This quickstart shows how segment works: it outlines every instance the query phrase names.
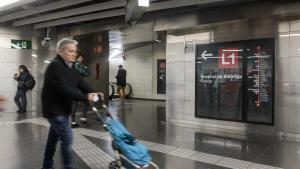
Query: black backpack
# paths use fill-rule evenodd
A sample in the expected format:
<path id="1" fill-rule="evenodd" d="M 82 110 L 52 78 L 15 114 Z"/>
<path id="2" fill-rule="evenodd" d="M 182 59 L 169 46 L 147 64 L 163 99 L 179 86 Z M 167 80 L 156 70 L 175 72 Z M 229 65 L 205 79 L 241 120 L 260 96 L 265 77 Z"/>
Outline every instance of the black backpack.
<path id="1" fill-rule="evenodd" d="M 34 87 L 36 83 L 34 77 L 30 74 L 29 73 L 29 78 L 28 79 L 25 83 L 25 87 L 30 90 L 32 90 Z"/>

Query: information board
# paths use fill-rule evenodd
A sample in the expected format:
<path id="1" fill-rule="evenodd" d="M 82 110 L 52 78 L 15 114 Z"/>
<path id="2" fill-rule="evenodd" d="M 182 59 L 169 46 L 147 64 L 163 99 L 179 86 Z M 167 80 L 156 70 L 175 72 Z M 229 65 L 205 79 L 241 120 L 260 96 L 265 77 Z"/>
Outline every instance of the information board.
<path id="1" fill-rule="evenodd" d="M 217 43 L 201 45 L 197 45 L 196 68 L 196 117 L 205 117 L 209 118 L 230 120 L 260 123 L 273 124 L 273 97 L 274 75 L 275 40 L 272 38 L 270 39 L 263 39 L 242 41 L 221 43 Z"/>

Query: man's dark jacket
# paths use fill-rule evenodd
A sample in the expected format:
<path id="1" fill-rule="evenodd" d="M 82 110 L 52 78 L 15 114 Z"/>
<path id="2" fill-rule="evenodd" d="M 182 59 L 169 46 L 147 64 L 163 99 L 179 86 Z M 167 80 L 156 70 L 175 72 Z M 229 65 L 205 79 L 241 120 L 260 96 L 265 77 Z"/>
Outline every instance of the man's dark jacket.
<path id="1" fill-rule="evenodd" d="M 127 71 L 124 69 L 119 69 L 116 77 L 117 81 L 117 85 L 120 86 L 124 86 L 125 88 L 126 84 L 126 77 Z"/>
<path id="2" fill-rule="evenodd" d="M 82 101 L 87 101 L 87 93 L 93 92 L 93 89 L 88 86 L 81 78 L 77 70 L 73 67 L 69 68 L 69 67 L 63 60 L 60 56 L 57 56 L 50 64 L 47 69 L 45 74 L 45 78 L 44 85 L 42 91 L 42 108 L 43 114 L 45 118 L 50 118 L 62 115 L 67 116 L 71 113 L 71 111 L 73 100 Z"/>

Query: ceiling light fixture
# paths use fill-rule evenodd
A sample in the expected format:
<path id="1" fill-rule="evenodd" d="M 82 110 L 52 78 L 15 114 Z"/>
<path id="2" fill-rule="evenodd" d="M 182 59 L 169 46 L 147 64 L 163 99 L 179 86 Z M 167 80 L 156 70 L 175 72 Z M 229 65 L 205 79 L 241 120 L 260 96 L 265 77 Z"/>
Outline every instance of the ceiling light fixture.
<path id="1" fill-rule="evenodd" d="M 13 3 L 20 1 L 21 0 L 4 0 L 6 1 L 1 1 L 0 3 L 0 7 L 1 7 L 12 4 Z"/>
<path id="2" fill-rule="evenodd" d="M 278 35 L 281 37 L 291 37 L 300 36 L 300 34 L 299 33 L 296 33 L 292 34 L 286 34 Z"/>
<path id="3" fill-rule="evenodd" d="M 149 0 L 138 0 L 138 6 L 147 7 L 149 7 L 150 4 Z"/>

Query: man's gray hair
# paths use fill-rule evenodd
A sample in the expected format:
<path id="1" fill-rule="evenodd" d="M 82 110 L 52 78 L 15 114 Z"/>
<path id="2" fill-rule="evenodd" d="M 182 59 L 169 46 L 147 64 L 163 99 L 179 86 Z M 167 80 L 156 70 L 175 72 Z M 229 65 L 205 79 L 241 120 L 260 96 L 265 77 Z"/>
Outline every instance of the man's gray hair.
<path id="1" fill-rule="evenodd" d="M 64 48 L 66 44 L 71 44 L 78 45 L 78 42 L 77 41 L 70 38 L 64 38 L 62 39 L 57 42 L 56 50 L 57 54 L 61 48 L 62 50 Z"/>

